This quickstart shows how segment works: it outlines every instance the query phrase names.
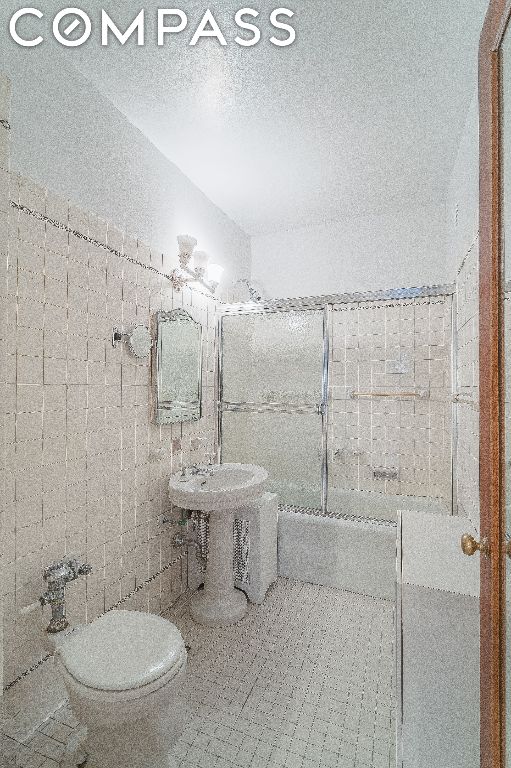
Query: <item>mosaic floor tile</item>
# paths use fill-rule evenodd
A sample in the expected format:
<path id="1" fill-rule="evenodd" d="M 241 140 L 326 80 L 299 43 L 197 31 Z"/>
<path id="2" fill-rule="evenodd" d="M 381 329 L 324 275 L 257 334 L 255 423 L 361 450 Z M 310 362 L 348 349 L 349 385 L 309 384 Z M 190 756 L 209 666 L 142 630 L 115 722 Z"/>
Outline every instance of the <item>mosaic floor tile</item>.
<path id="1" fill-rule="evenodd" d="M 270 591 L 262 606 L 251 605 L 245 619 L 233 627 L 211 628 L 196 625 L 189 616 L 187 599 L 182 599 L 165 615 L 181 629 L 190 651 L 185 690 L 190 710 L 190 720 L 172 753 L 183 768 L 394 768 L 393 605 L 389 602 L 334 589 L 281 579 Z M 57 768 L 70 739 L 76 738 L 77 722 L 66 705 L 42 724 L 33 735 L 22 744 L 5 735 L 0 743 L 0 754 L 7 768 Z"/>

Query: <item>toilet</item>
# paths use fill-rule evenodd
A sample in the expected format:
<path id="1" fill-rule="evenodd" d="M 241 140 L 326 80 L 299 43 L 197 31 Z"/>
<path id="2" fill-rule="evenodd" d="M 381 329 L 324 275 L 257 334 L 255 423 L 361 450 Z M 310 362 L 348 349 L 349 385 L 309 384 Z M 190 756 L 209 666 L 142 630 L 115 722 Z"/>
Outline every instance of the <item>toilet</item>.
<path id="1" fill-rule="evenodd" d="M 183 728 L 186 718 L 182 692 L 187 655 L 182 636 L 176 626 L 159 616 L 135 611 L 113 610 L 87 625 L 76 629 L 58 640 L 55 655 L 56 664 L 63 678 L 73 713 L 88 732 L 81 747 L 87 755 L 86 768 L 176 768 L 177 764 L 168 754 Z M 69 766 L 83 762 L 81 751 L 66 761 Z"/>

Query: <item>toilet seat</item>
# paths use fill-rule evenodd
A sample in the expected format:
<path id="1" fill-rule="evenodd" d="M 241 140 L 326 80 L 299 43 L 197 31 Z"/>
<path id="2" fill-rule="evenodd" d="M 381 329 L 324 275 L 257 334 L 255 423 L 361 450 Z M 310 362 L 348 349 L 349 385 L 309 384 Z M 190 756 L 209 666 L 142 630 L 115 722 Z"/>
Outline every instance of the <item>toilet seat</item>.
<path id="1" fill-rule="evenodd" d="M 87 755 L 92 768 L 168 768 L 177 766 L 170 753 L 185 726 L 189 713 L 185 691 L 187 652 L 180 632 L 172 623 L 155 615 L 131 611 L 112 611 L 89 624 L 60 637 L 56 645 L 55 662 L 63 680 L 71 709 L 83 729 L 83 741 L 65 764 L 76 765 Z"/>
<path id="2" fill-rule="evenodd" d="M 67 636 L 58 649 L 58 658 L 63 668 L 75 684 L 110 698 L 133 698 L 147 694 L 171 680 L 182 668 L 186 662 L 186 651 L 181 634 L 175 625 L 159 616 L 135 611 L 114 610 L 104 615 L 82 629 Z"/>

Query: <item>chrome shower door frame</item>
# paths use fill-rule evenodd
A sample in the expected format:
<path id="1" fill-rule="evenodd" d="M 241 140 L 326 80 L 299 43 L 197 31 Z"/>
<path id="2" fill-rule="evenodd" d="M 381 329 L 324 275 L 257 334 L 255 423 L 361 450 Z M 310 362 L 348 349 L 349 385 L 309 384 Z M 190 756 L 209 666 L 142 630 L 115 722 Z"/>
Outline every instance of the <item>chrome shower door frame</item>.
<path id="1" fill-rule="evenodd" d="M 457 351 L 457 338 L 455 318 L 456 308 L 456 284 L 444 284 L 439 285 L 382 290 L 284 299 L 276 299 L 255 303 L 220 304 L 216 332 L 216 366 L 215 389 L 216 425 L 215 443 L 217 459 L 221 462 L 222 448 L 222 412 L 223 408 L 222 385 L 222 321 L 224 317 L 236 315 L 315 311 L 322 310 L 324 314 L 323 325 L 323 362 L 321 415 L 323 420 L 322 427 L 321 513 L 328 516 L 328 483 L 329 463 L 328 459 L 330 392 L 330 356 L 332 319 L 335 305 L 344 304 L 357 304 L 362 302 L 413 299 L 441 296 L 450 296 L 452 301 L 452 322 L 451 333 L 452 355 L 452 367 L 451 376 L 454 377 Z M 456 449 L 455 443 L 457 430 L 456 406 L 453 402 L 451 413 L 451 460 L 452 469 L 451 484 L 453 489 L 456 469 Z M 267 405 L 264 411 L 282 412 L 282 406 Z M 455 510 L 457 493 L 453 490 L 451 504 L 451 515 Z M 293 412 L 300 412 L 300 406 L 296 406 Z"/>
<path id="2" fill-rule="evenodd" d="M 327 514 L 328 488 L 328 431 L 330 340 L 331 306 L 325 303 L 321 304 L 303 305 L 291 303 L 286 305 L 272 307 L 253 304 L 225 305 L 222 309 L 216 326 L 216 394 L 215 400 L 216 412 L 216 452 L 218 462 L 222 461 L 222 412 L 275 413 L 316 413 L 322 418 L 321 475 L 321 514 Z M 307 404 L 268 403 L 263 405 L 255 403 L 228 403 L 223 400 L 223 319 L 227 317 L 257 314 L 261 315 L 305 312 L 323 312 L 323 352 L 321 394 L 321 402 L 314 406 Z"/>

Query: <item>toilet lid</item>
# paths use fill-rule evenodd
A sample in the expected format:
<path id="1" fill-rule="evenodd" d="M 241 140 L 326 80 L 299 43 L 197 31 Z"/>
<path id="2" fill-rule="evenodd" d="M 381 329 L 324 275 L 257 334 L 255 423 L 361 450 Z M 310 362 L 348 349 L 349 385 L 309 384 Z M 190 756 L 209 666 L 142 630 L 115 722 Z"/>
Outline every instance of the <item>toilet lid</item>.
<path id="1" fill-rule="evenodd" d="M 140 687 L 163 676 L 175 666 L 181 665 L 185 649 L 181 634 L 175 625 L 159 616 L 135 611 L 114 610 L 107 613 L 65 639 L 59 649 L 61 659 L 68 672 L 83 685 L 103 691 L 121 691 Z"/>

